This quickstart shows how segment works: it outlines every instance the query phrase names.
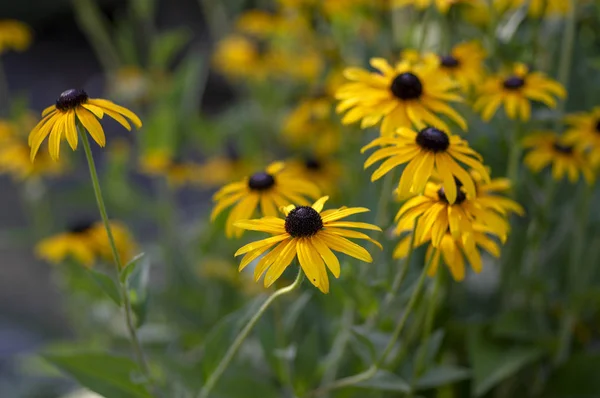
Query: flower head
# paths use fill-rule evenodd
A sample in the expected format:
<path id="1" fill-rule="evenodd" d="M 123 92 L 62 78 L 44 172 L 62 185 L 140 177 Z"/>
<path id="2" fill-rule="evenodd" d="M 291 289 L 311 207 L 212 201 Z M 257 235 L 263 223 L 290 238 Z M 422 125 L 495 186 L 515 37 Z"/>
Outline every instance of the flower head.
<path id="1" fill-rule="evenodd" d="M 458 44 L 454 47 L 449 54 L 439 55 L 440 63 L 440 71 L 447 75 L 451 79 L 458 82 L 463 92 L 468 92 L 471 87 L 473 87 L 481 81 L 485 75 L 484 64 L 483 64 L 486 54 L 480 43 L 475 41 Z"/>
<path id="2" fill-rule="evenodd" d="M 400 179 L 398 191 L 401 196 L 405 197 L 422 192 L 434 171 L 441 177 L 447 200 L 452 204 L 457 200 L 459 193 L 456 187 L 455 178 L 461 183 L 466 193 L 471 196 L 476 196 L 475 185 L 471 176 L 458 162 L 462 163 L 479 172 L 485 180 L 489 182 L 489 174 L 483 165 L 481 156 L 469 147 L 468 143 L 459 137 L 433 127 L 428 127 L 417 132 L 407 128 L 399 128 L 393 137 L 383 137 L 376 139 L 366 146 L 362 148 L 362 152 L 376 146 L 382 146 L 365 161 L 365 169 L 378 161 L 387 158 L 372 175 L 371 181 L 375 181 L 399 165 L 408 163 L 404 170 Z"/>
<path id="3" fill-rule="evenodd" d="M 390 136 L 397 127 L 406 127 L 432 125 L 448 131 L 448 126 L 435 114 L 441 114 L 447 116 L 464 130 L 466 130 L 466 121 L 446 102 L 460 102 L 463 98 L 454 92 L 458 85 L 439 72 L 437 59 L 429 57 L 425 62 L 416 64 L 406 61 L 391 66 L 386 60 L 379 58 L 371 58 L 371 64 L 378 72 L 369 72 L 360 68 L 347 68 L 344 73 L 347 79 L 353 81 L 342 85 L 335 95 L 340 101 L 336 109 L 338 113 L 347 112 L 341 121 L 346 125 L 362 120 L 361 129 L 373 126 L 381 121 L 381 133 L 385 136 Z"/>
<path id="4" fill-rule="evenodd" d="M 580 172 L 588 184 L 592 184 L 594 180 L 594 173 L 589 158 L 580 147 L 575 146 L 568 142 L 563 138 L 552 132 L 541 132 L 525 138 L 522 143 L 524 147 L 530 149 L 526 155 L 524 161 L 527 166 L 535 173 L 539 172 L 547 166 L 552 166 L 552 175 L 553 179 L 558 181 L 567 176 L 571 183 L 577 183 Z"/>
<path id="5" fill-rule="evenodd" d="M 455 5 L 464 4 L 469 4 L 474 2 L 477 0 L 392 0 L 392 7 L 402 7 L 411 6 L 411 5 L 420 10 L 426 9 L 427 8 L 434 4 L 440 12 L 445 13 L 449 10 L 451 6 Z"/>
<path id="6" fill-rule="evenodd" d="M 564 119 L 569 127 L 564 136 L 565 143 L 576 146 L 583 150 L 589 151 L 590 160 L 594 168 L 600 166 L 600 107 L 596 107 L 588 113 L 578 113 L 569 115 Z"/>
<path id="7" fill-rule="evenodd" d="M 271 233 L 272 237 L 245 245 L 236 252 L 235 257 L 244 254 L 239 269 L 243 270 L 250 262 L 257 259 L 268 250 L 272 249 L 259 260 L 254 271 L 256 281 L 266 272 L 264 283 L 265 287 L 272 285 L 282 274 L 296 256 L 303 271 L 314 286 L 324 293 L 329 293 L 329 282 L 326 266 L 337 279 L 340 274 L 340 263 L 333 251 L 343 253 L 366 262 L 372 262 L 372 258 L 368 251 L 346 238 L 365 239 L 381 247 L 381 245 L 363 233 L 345 228 L 355 228 L 381 231 L 378 227 L 368 223 L 341 221 L 342 219 L 351 215 L 369 211 L 365 208 L 342 208 L 323 211 L 324 204 L 329 198 L 326 196 L 319 199 L 311 206 L 300 206 L 290 205 L 282 209 L 286 218 L 268 217 L 255 220 L 237 221 L 236 226 L 243 229 Z"/>
<path id="8" fill-rule="evenodd" d="M 300 159 L 293 160 L 288 164 L 291 172 L 300 176 L 307 181 L 311 181 L 320 188 L 322 192 L 328 192 L 333 193 L 338 191 L 343 173 L 341 165 L 336 161 L 330 157 L 320 157 L 308 155 Z"/>
<path id="9" fill-rule="evenodd" d="M 31 148 L 31 160 L 33 161 L 43 141 L 49 136 L 49 153 L 53 160 L 58 160 L 61 142 L 64 136 L 72 149 L 76 150 L 78 144 L 77 123 L 80 123 L 91 136 L 101 147 L 105 146 L 105 136 L 104 131 L 97 119 L 102 119 L 105 114 L 114 119 L 130 132 L 131 126 L 126 117 L 139 129 L 142 123 L 138 116 L 129 110 L 104 99 L 90 99 L 85 91 L 76 89 L 71 89 L 63 92 L 57 100 L 55 105 L 46 108 L 42 113 L 42 119 L 29 134 L 29 144 Z"/>
<path id="10" fill-rule="evenodd" d="M 227 208 L 233 206 L 226 221 L 226 237 L 240 237 L 244 230 L 235 227 L 235 221 L 252 218 L 258 207 L 262 216 L 275 217 L 278 213 L 277 208 L 294 203 L 307 206 L 310 202 L 305 197 L 316 199 L 320 194 L 319 188 L 312 183 L 301 178 L 285 169 L 284 162 L 274 162 L 263 171 L 259 171 L 240 181 L 229 184 L 220 189 L 212 198 L 216 203 L 211 214 L 211 221 Z"/>
<path id="11" fill-rule="evenodd" d="M 28 48 L 32 40 L 32 33 L 29 26 L 22 22 L 14 20 L 0 20 L 0 54 L 1 54 L 8 50 L 23 51 Z"/>
<path id="12" fill-rule="evenodd" d="M 475 109 L 481 113 L 484 120 L 489 122 L 500 106 L 504 105 L 507 116 L 511 119 L 519 118 L 524 121 L 528 121 L 531 116 L 531 106 L 530 101 L 539 101 L 552 108 L 556 106 L 556 97 L 563 98 L 567 95 L 562 85 L 547 77 L 542 72 L 531 72 L 528 67 L 523 64 L 516 64 L 512 72 L 507 74 L 501 74 L 488 78 L 482 85 L 479 91 L 479 96 L 474 105 Z"/>

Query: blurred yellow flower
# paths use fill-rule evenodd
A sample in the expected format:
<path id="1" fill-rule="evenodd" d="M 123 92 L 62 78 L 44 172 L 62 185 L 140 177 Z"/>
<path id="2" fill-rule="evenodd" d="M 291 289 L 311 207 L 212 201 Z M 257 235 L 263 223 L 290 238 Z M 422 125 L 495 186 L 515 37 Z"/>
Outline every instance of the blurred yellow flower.
<path id="1" fill-rule="evenodd" d="M 222 188 L 213 196 L 213 200 L 216 204 L 211 213 L 211 221 L 215 220 L 217 216 L 227 208 L 233 206 L 226 220 L 226 237 L 241 237 L 243 230 L 235 227 L 235 222 L 253 217 L 256 209 L 260 207 L 260 214 L 271 218 L 278 214 L 277 208 L 288 205 L 291 203 L 308 204 L 306 197 L 314 199 L 318 198 L 320 194 L 319 188 L 311 182 L 305 180 L 287 170 L 283 162 L 276 162 L 269 165 L 265 170 L 253 174 L 240 181 L 229 184 Z"/>
<path id="2" fill-rule="evenodd" d="M 339 221 L 351 215 L 370 211 L 365 208 L 342 208 L 323 211 L 324 204 L 329 198 L 326 196 L 319 199 L 311 206 L 299 206 L 291 205 L 281 208 L 286 218 L 270 217 L 236 222 L 236 226 L 243 229 L 268 233 L 275 236 L 245 245 L 236 252 L 234 256 L 244 255 L 239 267 L 240 271 L 270 249 L 272 249 L 259 260 L 254 271 L 254 278 L 258 281 L 265 272 L 264 286 L 269 288 L 282 274 L 296 256 L 302 270 L 313 285 L 324 293 L 329 293 L 329 281 L 327 269 L 338 279 L 340 272 L 340 263 L 332 250 L 343 253 L 366 262 L 372 262 L 372 258 L 368 251 L 346 238 L 351 238 L 368 240 L 381 248 L 380 244 L 365 234 L 344 228 L 355 228 L 382 231 L 377 226 L 365 223 L 344 221 Z"/>
<path id="3" fill-rule="evenodd" d="M 28 48 L 32 40 L 32 32 L 29 26 L 22 22 L 14 20 L 0 20 L 0 55 L 8 50 L 23 51 Z"/>
<path id="4" fill-rule="evenodd" d="M 515 9 L 526 6 L 528 9 L 528 14 L 536 19 L 545 16 L 562 16 L 567 15 L 570 9 L 571 0 L 494 0 L 494 8 L 499 12 L 504 12 L 508 10 Z"/>
<path id="5" fill-rule="evenodd" d="M 449 10 L 451 6 L 455 5 L 464 4 L 469 4 L 474 2 L 477 0 L 392 0 L 392 7 L 401 7 L 412 6 L 420 10 L 426 9 L 432 5 L 435 5 L 440 12 L 445 13 Z"/>
<path id="6" fill-rule="evenodd" d="M 477 41 L 471 41 L 459 44 L 454 47 L 448 55 L 440 55 L 440 71 L 454 81 L 458 82 L 463 92 L 467 93 L 472 88 L 482 81 L 485 75 L 484 62 L 486 57 L 486 53 L 481 44 Z"/>
<path id="7" fill-rule="evenodd" d="M 144 71 L 138 67 L 134 66 L 126 66 L 117 70 L 113 75 L 109 76 L 108 86 L 111 96 L 121 101 L 128 102 L 140 102 L 147 98 L 150 88 L 150 82 L 148 77 Z"/>
<path id="8" fill-rule="evenodd" d="M 78 142 L 77 122 L 81 123 L 83 127 L 101 147 L 105 147 L 105 136 L 104 131 L 97 119 L 102 119 L 105 114 L 114 119 L 129 131 L 131 127 L 125 117 L 131 120 L 136 127 L 140 128 L 142 123 L 138 116 L 129 110 L 104 99 L 90 99 L 84 90 L 70 89 L 61 94 L 55 104 L 46 108 L 42 113 L 43 118 L 29 134 L 29 144 L 31 148 L 31 160 L 33 161 L 43 141 L 49 136 L 49 152 L 52 160 L 58 160 L 61 142 L 64 136 L 72 149 L 76 150 Z"/>
<path id="9" fill-rule="evenodd" d="M 519 63 L 514 66 L 512 71 L 508 73 L 503 73 L 487 78 L 480 87 L 478 91 L 478 97 L 474 105 L 475 110 L 481 112 L 484 121 L 490 121 L 500 106 L 504 105 L 507 116 L 511 119 L 519 118 L 524 121 L 528 121 L 531 116 L 531 106 L 530 101 L 539 101 L 552 108 L 556 106 L 556 101 L 554 97 L 565 98 L 567 93 L 561 84 L 549 78 L 543 72 L 531 72 L 526 65 Z"/>
<path id="10" fill-rule="evenodd" d="M 570 126 L 564 136 L 564 141 L 570 145 L 574 145 L 583 150 L 589 151 L 590 160 L 594 168 L 600 167 L 600 107 L 596 107 L 587 113 L 582 112 L 569 115 L 565 118 L 565 122 Z"/>
<path id="11" fill-rule="evenodd" d="M 221 155 L 216 155 L 209 158 L 202 163 L 197 165 L 195 172 L 190 176 L 191 182 L 200 186 L 210 188 L 214 188 L 241 179 L 252 172 L 255 168 L 251 161 L 242 158 L 234 144 L 230 143 L 226 145 L 225 153 Z"/>
<path id="12" fill-rule="evenodd" d="M 359 68 L 347 68 L 344 73 L 351 82 L 343 85 L 336 93 L 336 98 L 340 100 L 336 110 L 340 113 L 346 112 L 341 123 L 349 124 L 362 120 L 361 128 L 371 127 L 381 122 L 381 135 L 390 136 L 399 127 L 413 127 L 421 128 L 427 125 L 436 126 L 448 131 L 448 126 L 436 114 L 441 114 L 448 117 L 465 131 L 467 127 L 465 120 L 446 102 L 460 102 L 463 98 L 454 91 L 459 85 L 439 72 L 439 60 L 435 57 L 430 57 L 423 62 L 415 65 L 405 61 L 392 66 L 383 58 L 372 58 L 370 64 L 379 72 L 372 72 Z"/>
<path id="13" fill-rule="evenodd" d="M 343 177 L 343 170 L 341 164 L 330 157 L 324 157 L 306 156 L 302 159 L 296 159 L 286 163 L 291 173 L 299 175 L 304 179 L 312 182 L 320 188 L 321 192 L 327 193 L 331 196 L 338 192 L 340 185 L 341 178 Z"/>
<path id="14" fill-rule="evenodd" d="M 588 184 L 592 184 L 594 180 L 594 174 L 591 163 L 589 158 L 581 148 L 566 142 L 564 137 L 559 136 L 553 132 L 540 132 L 525 138 L 522 143 L 524 147 L 530 149 L 524 158 L 524 162 L 533 172 L 538 173 L 547 166 L 551 166 L 553 179 L 559 181 L 567 176 L 571 183 L 577 183 L 580 172 Z"/>

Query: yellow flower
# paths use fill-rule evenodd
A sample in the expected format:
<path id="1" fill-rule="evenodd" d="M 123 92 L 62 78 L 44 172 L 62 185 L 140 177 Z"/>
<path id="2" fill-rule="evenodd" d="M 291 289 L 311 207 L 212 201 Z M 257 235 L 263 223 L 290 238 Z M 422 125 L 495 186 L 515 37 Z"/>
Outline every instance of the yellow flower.
<path id="1" fill-rule="evenodd" d="M 541 132 L 525 138 L 523 141 L 523 146 L 531 149 L 526 155 L 524 161 L 527 166 L 535 173 L 539 172 L 547 166 L 552 166 L 552 176 L 554 180 L 560 181 L 563 177 L 568 176 L 569 182 L 574 183 L 578 182 L 580 172 L 588 184 L 592 184 L 594 179 L 594 174 L 588 157 L 581 148 L 577 147 L 565 142 L 565 139 L 552 132 Z"/>
<path id="2" fill-rule="evenodd" d="M 23 51 L 28 48 L 32 40 L 32 33 L 30 27 L 20 21 L 12 20 L 0 20 L 0 55 L 8 50 Z"/>
<path id="3" fill-rule="evenodd" d="M 567 0 L 494 0 L 494 8 L 501 13 L 511 9 L 516 9 L 524 6 L 528 6 L 528 14 L 536 19 L 545 16 L 564 16 L 569 13 L 571 1 Z"/>
<path id="4" fill-rule="evenodd" d="M 54 264 L 59 264 L 63 262 L 68 258 L 72 258 L 80 264 L 89 267 L 93 266 L 97 259 L 102 258 L 108 261 L 112 261 L 112 254 L 106 232 L 101 222 L 95 223 L 83 222 L 72 226 L 68 232 L 61 233 L 44 239 L 37 244 L 35 250 L 37 256 L 42 259 Z M 125 265 L 132 256 L 136 247 L 135 242 L 126 228 L 123 224 L 111 220 L 111 226 L 116 245 L 121 257 L 122 263 Z"/>
<path id="5" fill-rule="evenodd" d="M 291 173 L 299 175 L 304 179 L 312 182 L 320 188 L 321 192 L 326 192 L 332 195 L 338 191 L 341 178 L 343 174 L 341 165 L 332 158 L 308 156 L 301 160 L 293 160 L 287 164 Z"/>
<path id="6" fill-rule="evenodd" d="M 242 158 L 236 146 L 229 142 L 225 147 L 225 153 L 221 155 L 217 155 L 209 158 L 203 163 L 198 165 L 195 172 L 190 177 L 191 182 L 200 186 L 211 188 L 218 187 L 230 182 L 238 180 L 249 174 L 255 169 L 251 161 Z"/>
<path id="7" fill-rule="evenodd" d="M 318 187 L 312 183 L 301 178 L 285 170 L 283 162 L 276 162 L 269 165 L 265 171 L 258 172 L 240 181 L 229 184 L 220 189 L 213 197 L 216 204 L 211 214 L 211 222 L 226 208 L 233 206 L 226 221 L 226 237 L 240 237 L 244 230 L 234 227 L 235 221 L 251 218 L 258 207 L 262 216 L 273 217 L 277 215 L 277 208 L 292 203 L 297 203 L 303 205 L 309 203 L 306 197 L 316 199 L 320 194 Z"/>
<path id="8" fill-rule="evenodd" d="M 565 98 L 566 92 L 562 85 L 540 72 L 530 72 L 526 65 L 517 63 L 510 74 L 501 74 L 490 77 L 481 85 L 474 107 L 477 111 L 481 112 L 483 120 L 490 121 L 500 106 L 504 105 L 507 116 L 511 119 L 519 118 L 524 121 L 528 121 L 531 116 L 531 107 L 530 100 L 539 101 L 552 108 L 556 106 L 556 101 L 554 97 Z"/>
<path id="9" fill-rule="evenodd" d="M 377 226 L 365 223 L 344 221 L 340 220 L 351 215 L 370 211 L 365 208 L 341 208 L 322 211 L 328 196 L 319 199 L 311 206 L 300 206 L 290 205 L 282 209 L 286 218 L 266 217 L 255 220 L 237 221 L 236 226 L 243 229 L 270 233 L 272 237 L 245 245 L 236 252 L 235 257 L 244 254 L 239 269 L 240 271 L 267 251 L 273 249 L 259 260 L 254 271 L 255 281 L 265 273 L 264 284 L 267 288 L 278 279 L 296 256 L 304 273 L 314 286 L 324 293 L 329 293 L 329 282 L 326 266 L 337 279 L 340 274 L 340 263 L 332 250 L 343 253 L 366 262 L 372 262 L 372 258 L 368 251 L 346 238 L 351 238 L 368 240 L 381 248 L 380 244 L 363 233 L 344 228 L 356 228 L 381 231 Z"/>
<path id="10" fill-rule="evenodd" d="M 434 57 L 416 65 L 406 61 L 398 63 L 393 67 L 383 58 L 372 58 L 370 64 L 380 72 L 369 72 L 360 68 L 347 68 L 343 74 L 352 82 L 344 85 L 337 91 L 336 96 L 340 101 L 336 109 L 338 113 L 347 112 L 341 121 L 345 124 L 351 124 L 362 119 L 361 128 L 372 127 L 381 121 L 381 135 L 390 136 L 397 127 L 416 127 L 420 128 L 426 125 L 436 125 L 447 131 L 448 127 L 435 113 L 447 116 L 464 130 L 467 128 L 465 120 L 446 102 L 451 101 L 457 102 L 462 101 L 462 97 L 452 91 L 459 86 L 439 72 L 439 61 Z"/>
<path id="11" fill-rule="evenodd" d="M 477 172 L 471 171 L 471 174 L 476 184 L 477 194 L 477 199 L 478 203 L 487 208 L 492 209 L 505 216 L 511 213 L 517 214 L 521 216 L 525 214 L 523 207 L 513 200 L 509 198 L 498 195 L 510 191 L 512 184 L 508 178 L 495 178 L 488 182 L 485 181 Z"/>
<path id="12" fill-rule="evenodd" d="M 216 68 L 227 76 L 234 78 L 241 78 L 248 77 L 260 80 L 266 77 L 268 72 L 262 58 L 264 50 L 260 44 L 246 37 L 239 35 L 231 35 L 218 42 L 213 57 L 213 62 Z"/>
<path id="13" fill-rule="evenodd" d="M 417 132 L 407 128 L 399 128 L 393 137 L 380 137 L 361 149 L 361 153 L 375 146 L 383 147 L 372 154 L 364 163 L 365 169 L 378 161 L 387 158 L 373 174 L 371 180 L 375 181 L 401 164 L 409 163 L 404 169 L 400 179 L 398 191 L 401 196 L 405 197 L 422 192 L 434 171 L 441 177 L 448 201 L 454 204 L 458 194 L 455 182 L 455 178 L 461 182 L 467 194 L 473 197 L 477 194 L 472 177 L 458 162 L 463 163 L 481 174 L 485 180 L 489 182 L 489 174 L 481 162 L 482 158 L 479 154 L 469 147 L 468 143 L 460 138 L 433 127 L 428 127 Z"/>
<path id="14" fill-rule="evenodd" d="M 420 10 L 428 8 L 433 4 L 434 4 L 440 12 L 444 13 L 448 12 L 449 8 L 454 5 L 465 4 L 469 4 L 474 2 L 477 0 L 392 0 L 392 7 L 401 7 L 412 6 Z"/>
<path id="15" fill-rule="evenodd" d="M 21 142 L 16 140 L 0 145 L 0 173 L 5 173 L 10 175 L 17 180 L 24 180 L 30 178 L 49 176 L 56 176 L 61 174 L 65 169 L 65 162 L 62 160 L 58 161 L 53 161 L 47 153 L 39 154 L 33 162 L 30 160 L 30 149 L 26 142 Z"/>
<path id="16" fill-rule="evenodd" d="M 596 107 L 588 113 L 579 113 L 568 115 L 564 120 L 570 127 L 566 132 L 564 136 L 564 141 L 569 144 L 585 150 L 589 150 L 590 161 L 595 168 L 600 166 L 600 107 Z"/>
<path id="17" fill-rule="evenodd" d="M 440 71 L 450 78 L 458 82 L 463 92 L 468 92 L 470 88 L 475 86 L 482 80 L 485 74 L 484 63 L 486 53 L 479 42 L 474 41 L 459 44 L 454 47 L 449 54 L 440 56 Z"/>
<path id="18" fill-rule="evenodd" d="M 33 161 L 43 141 L 49 136 L 49 152 L 52 159 L 57 160 L 59 156 L 61 142 L 64 136 L 73 150 L 77 148 L 78 143 L 77 122 L 81 123 L 85 129 L 101 147 L 105 147 L 105 135 L 102 127 L 98 120 L 103 118 L 105 114 L 114 119 L 128 130 L 132 129 L 125 117 L 131 120 L 136 127 L 140 128 L 142 124 L 138 116 L 129 110 L 104 99 L 89 99 L 87 93 L 82 90 L 70 89 L 62 93 L 54 105 L 46 108 L 42 113 L 43 118 L 29 134 L 29 144 L 31 148 L 31 160 Z"/>

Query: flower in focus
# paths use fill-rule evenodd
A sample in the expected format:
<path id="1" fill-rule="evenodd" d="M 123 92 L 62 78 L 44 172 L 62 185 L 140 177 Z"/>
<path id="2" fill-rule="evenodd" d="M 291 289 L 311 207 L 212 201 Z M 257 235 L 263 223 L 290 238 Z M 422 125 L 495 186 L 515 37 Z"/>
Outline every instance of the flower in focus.
<path id="1" fill-rule="evenodd" d="M 28 48 L 32 40 L 32 32 L 29 26 L 22 22 L 14 20 L 0 20 L 0 55 L 8 50 L 23 51 Z"/>
<path id="2" fill-rule="evenodd" d="M 49 152 L 52 160 L 58 160 L 61 142 L 64 136 L 73 150 L 77 150 L 78 142 L 77 123 L 79 122 L 97 143 L 100 147 L 105 147 L 105 136 L 104 131 L 97 119 L 102 119 L 105 114 L 111 117 L 128 130 L 131 131 L 131 126 L 125 117 L 131 120 L 137 128 L 141 127 L 142 123 L 138 116 L 129 110 L 104 99 L 90 99 L 84 90 L 70 89 L 61 94 L 55 104 L 45 109 L 42 113 L 43 119 L 34 127 L 29 136 L 29 144 L 31 148 L 31 160 L 33 161 L 43 141 L 49 136 Z"/>
<path id="3" fill-rule="evenodd" d="M 417 9 L 422 10 L 427 8 L 434 4 L 440 12 L 445 13 L 449 10 L 451 6 L 455 5 L 464 4 L 469 4 L 474 2 L 476 0 L 392 0 L 392 7 L 401 7 L 412 6 Z"/>
<path id="4" fill-rule="evenodd" d="M 60 233 L 42 240 L 36 245 L 35 252 L 38 257 L 54 264 L 59 264 L 70 258 L 87 267 L 93 266 L 97 259 L 101 258 L 112 262 L 112 254 L 109 241 L 103 223 L 80 222 L 71 226 L 67 232 Z M 117 248 L 122 260 L 122 264 L 126 264 L 133 255 L 136 248 L 135 242 L 126 227 L 119 222 L 111 221 L 111 227 Z"/>
<path id="5" fill-rule="evenodd" d="M 555 96 L 561 98 L 566 97 L 566 92 L 562 85 L 540 72 L 531 72 L 527 66 L 519 63 L 515 65 L 512 72 L 508 74 L 501 74 L 490 77 L 482 84 L 478 92 L 479 96 L 473 107 L 482 114 L 482 119 L 489 122 L 500 106 L 504 105 L 507 116 L 511 119 L 519 118 L 524 121 L 528 121 L 531 116 L 531 106 L 530 101 L 539 101 L 554 109 L 556 105 Z"/>
<path id="6" fill-rule="evenodd" d="M 485 181 L 489 181 L 489 174 L 483 165 L 481 156 L 470 147 L 466 141 L 457 136 L 449 134 L 437 128 L 428 127 L 417 132 L 407 128 L 401 128 L 397 130 L 394 136 L 377 138 L 361 150 L 361 153 L 376 146 L 382 146 L 365 161 L 364 167 L 367 168 L 378 161 L 387 158 L 372 175 L 371 180 L 375 181 L 401 164 L 408 163 L 402 173 L 399 184 L 398 192 L 401 197 L 406 197 L 423 191 L 431 176 L 435 171 L 440 177 L 444 187 L 446 200 L 452 204 L 456 201 L 459 194 L 455 181 L 455 177 L 462 184 L 467 194 L 473 197 L 477 194 L 472 176 L 458 162 L 462 163 L 479 172 Z"/>
<path id="7" fill-rule="evenodd" d="M 584 150 L 589 151 L 589 158 L 594 168 L 600 166 L 600 107 L 596 107 L 588 113 L 578 113 L 569 115 L 565 118 L 565 122 L 570 126 L 565 133 L 564 138 L 565 143 L 576 146 Z"/>
<path id="8" fill-rule="evenodd" d="M 333 251 L 340 252 L 366 262 L 372 262 L 372 258 L 367 250 L 346 238 L 351 238 L 368 240 L 381 248 L 380 244 L 365 234 L 344 228 L 354 228 L 381 231 L 377 226 L 368 223 L 341 221 L 342 219 L 351 215 L 370 211 L 365 208 L 341 208 L 322 211 L 328 196 L 319 199 L 311 206 L 300 206 L 290 205 L 282 209 L 285 215 L 285 219 L 274 217 L 265 217 L 261 219 L 238 221 L 235 226 L 248 230 L 265 232 L 275 236 L 245 245 L 236 252 L 235 256 L 245 254 L 238 269 L 242 270 L 251 262 L 257 259 L 268 250 L 273 249 L 259 260 L 254 271 L 256 281 L 266 272 L 264 279 L 265 288 L 271 286 L 282 274 L 296 256 L 304 273 L 314 286 L 324 293 L 329 293 L 329 281 L 326 266 L 337 279 L 340 274 L 340 263 Z"/>
<path id="9" fill-rule="evenodd" d="M 233 206 L 226 220 L 225 232 L 227 237 L 240 237 L 244 231 L 234 226 L 236 221 L 252 218 L 258 207 L 262 216 L 275 217 L 278 213 L 277 208 L 294 203 L 302 205 L 310 203 L 305 197 L 314 199 L 318 198 L 320 194 L 319 188 L 315 185 L 286 170 L 284 163 L 280 162 L 271 163 L 264 171 L 258 172 L 237 182 L 231 183 L 223 187 L 213 196 L 213 200 L 216 204 L 211 213 L 211 221 L 215 220 L 217 216 L 227 208 Z"/>
<path id="10" fill-rule="evenodd" d="M 485 72 L 483 63 L 486 56 L 486 52 L 478 41 L 472 41 L 459 44 L 454 47 L 448 55 L 440 55 L 440 70 L 450 78 L 458 82 L 463 92 L 468 92 L 470 88 L 475 86 L 483 79 Z"/>
<path id="11" fill-rule="evenodd" d="M 343 124 L 351 124 L 362 119 L 361 128 L 371 127 L 381 122 L 381 135 L 390 136 L 396 128 L 416 126 L 420 128 L 425 125 L 436 125 L 447 131 L 448 127 L 435 113 L 447 116 L 464 130 L 467 128 L 465 120 L 446 102 L 461 102 L 463 97 L 453 91 L 459 86 L 439 72 L 439 61 L 434 57 L 416 65 L 406 61 L 398 63 L 393 67 L 383 58 L 372 58 L 370 64 L 379 72 L 372 72 L 359 68 L 347 68 L 344 72 L 345 77 L 352 81 L 338 88 L 336 97 L 340 102 L 336 109 L 338 113 L 346 112 L 342 120 Z"/>
<path id="12" fill-rule="evenodd" d="M 343 177 L 342 168 L 339 163 L 330 158 L 310 156 L 307 156 L 300 160 L 294 160 L 287 163 L 291 172 L 300 176 L 304 179 L 312 182 L 320 188 L 321 192 L 326 192 L 332 194 L 338 191 L 342 175 Z"/>
<path id="13" fill-rule="evenodd" d="M 594 179 L 594 173 L 589 159 L 582 149 L 569 143 L 565 142 L 565 139 L 552 132 L 541 132 L 525 138 L 522 142 L 524 148 L 530 148 L 524 159 L 525 164 L 534 172 L 537 173 L 548 166 L 552 166 L 552 176 L 554 180 L 560 181 L 563 177 L 568 176 L 569 182 L 574 183 L 578 182 L 580 172 L 588 184 L 592 184 Z"/>

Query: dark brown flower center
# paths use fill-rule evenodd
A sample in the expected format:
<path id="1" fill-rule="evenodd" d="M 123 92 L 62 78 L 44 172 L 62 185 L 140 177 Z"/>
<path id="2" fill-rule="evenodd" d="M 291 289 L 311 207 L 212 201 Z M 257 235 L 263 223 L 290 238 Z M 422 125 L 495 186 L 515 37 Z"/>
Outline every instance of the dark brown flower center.
<path id="1" fill-rule="evenodd" d="M 466 199 L 466 195 L 461 188 L 462 184 L 457 184 L 457 195 L 454 204 L 459 205 L 463 203 Z M 449 204 L 449 202 L 445 194 L 445 190 L 442 186 L 438 191 L 437 193 L 440 201 L 447 203 L 445 204 Z"/>
<path id="2" fill-rule="evenodd" d="M 423 87 L 421 82 L 419 78 L 415 75 L 408 72 L 397 75 L 392 82 L 390 89 L 395 96 L 400 99 L 405 100 L 417 99 L 420 98 L 423 92 Z"/>
<path id="3" fill-rule="evenodd" d="M 440 62 L 442 67 L 453 69 L 451 68 L 456 68 L 460 65 L 460 61 L 454 57 L 450 55 L 446 55 L 444 56 L 440 56 Z"/>
<path id="4" fill-rule="evenodd" d="M 556 143 L 554 143 L 553 146 L 554 150 L 560 153 L 564 154 L 569 155 L 573 153 L 573 147 L 571 146 L 563 145 Z"/>
<path id="5" fill-rule="evenodd" d="M 285 231 L 295 238 L 302 237 L 309 237 L 314 235 L 323 228 L 323 222 L 319 213 L 311 207 L 307 206 L 300 206 L 291 211 L 287 216 L 285 220 Z"/>
<path id="6" fill-rule="evenodd" d="M 270 189 L 275 183 L 275 180 L 273 176 L 265 172 L 259 172 L 252 175 L 249 180 L 248 185 L 251 190 L 261 191 Z"/>
<path id="7" fill-rule="evenodd" d="M 90 229 L 91 229 L 94 223 L 95 222 L 93 222 L 89 220 L 81 220 L 75 222 L 69 226 L 68 231 L 69 232 L 74 234 L 78 234 L 86 232 Z"/>
<path id="8" fill-rule="evenodd" d="M 595 127 L 595 131 L 600 134 L 600 121 L 599 119 L 596 123 Z"/>
<path id="9" fill-rule="evenodd" d="M 509 90 L 517 90 L 521 88 L 525 85 L 525 81 L 523 78 L 516 76 L 511 76 L 504 80 L 503 84 L 504 88 L 508 89 Z"/>
<path id="10" fill-rule="evenodd" d="M 432 127 L 428 127 L 420 131 L 417 135 L 416 139 L 416 143 L 422 148 L 430 151 L 437 152 L 442 152 L 447 150 L 450 145 L 450 139 L 446 133 L 436 128 Z"/>
<path id="11" fill-rule="evenodd" d="M 320 161 L 315 158 L 311 157 L 309 157 L 305 159 L 304 164 L 306 168 L 307 169 L 313 171 L 317 171 L 321 169 L 322 165 Z"/>
<path id="12" fill-rule="evenodd" d="M 83 104 L 86 103 L 89 97 L 85 91 L 77 89 L 69 89 L 60 94 L 60 95 L 56 102 L 56 108 L 63 112 L 72 109 L 74 109 Z"/>

